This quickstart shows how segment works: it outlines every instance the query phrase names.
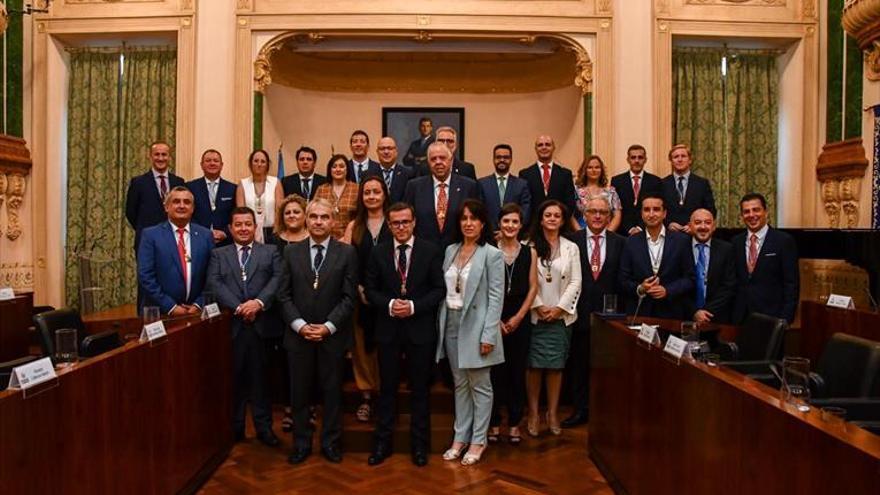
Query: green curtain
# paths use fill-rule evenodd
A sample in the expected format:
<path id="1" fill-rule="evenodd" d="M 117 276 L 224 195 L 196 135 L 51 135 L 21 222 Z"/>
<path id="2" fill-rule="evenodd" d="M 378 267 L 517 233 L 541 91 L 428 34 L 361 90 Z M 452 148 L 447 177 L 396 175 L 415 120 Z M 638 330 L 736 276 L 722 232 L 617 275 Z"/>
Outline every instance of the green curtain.
<path id="1" fill-rule="evenodd" d="M 90 285 L 101 288 L 91 292 L 93 309 L 98 310 L 135 302 L 137 286 L 136 265 L 133 247 L 134 233 L 124 217 L 125 195 L 131 178 L 149 169 L 148 145 L 156 140 L 166 140 L 173 148 L 175 140 L 176 105 L 176 50 L 172 48 L 125 48 L 124 51 L 94 49 L 72 50 L 68 126 L 68 199 L 66 284 L 68 305 L 89 309 L 89 300 L 80 298 L 80 276 L 90 276 Z M 77 253 L 87 253 L 93 261 L 90 270 L 82 272 Z"/>
<path id="2" fill-rule="evenodd" d="M 690 145 L 694 159 L 693 170 L 711 181 L 716 201 L 718 226 L 735 227 L 741 225 L 738 204 L 740 197 L 748 192 L 760 192 L 768 198 L 770 219 L 775 218 L 777 150 L 778 79 L 775 54 L 762 52 L 735 52 L 712 48 L 681 48 L 675 50 L 673 56 L 673 142 Z M 727 75 L 722 74 L 722 59 L 727 55 Z"/>

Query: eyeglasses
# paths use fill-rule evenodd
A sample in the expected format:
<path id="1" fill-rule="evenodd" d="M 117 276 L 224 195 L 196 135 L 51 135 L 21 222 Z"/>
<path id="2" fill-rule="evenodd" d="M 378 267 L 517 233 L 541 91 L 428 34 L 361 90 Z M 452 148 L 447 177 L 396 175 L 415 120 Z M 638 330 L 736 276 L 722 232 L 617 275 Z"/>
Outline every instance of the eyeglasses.
<path id="1" fill-rule="evenodd" d="M 391 221 L 390 220 L 389 225 L 394 228 L 404 228 L 409 226 L 412 222 L 412 220 L 401 220 L 399 221 Z"/>
<path id="2" fill-rule="evenodd" d="M 587 215 L 600 215 L 604 216 L 610 214 L 610 210 L 591 209 L 587 209 L 586 212 Z"/>
<path id="3" fill-rule="evenodd" d="M 497 156 L 497 154 L 494 158 L 499 161 L 511 161 L 513 157 L 509 156 Z"/>
<path id="4" fill-rule="evenodd" d="M 455 143 L 455 139 L 451 138 L 436 138 L 435 141 L 447 144 L 451 143 Z"/>
<path id="5" fill-rule="evenodd" d="M 394 150 L 397 148 L 394 146 L 380 146 L 376 149 L 378 149 L 378 151 L 387 151 Z"/>

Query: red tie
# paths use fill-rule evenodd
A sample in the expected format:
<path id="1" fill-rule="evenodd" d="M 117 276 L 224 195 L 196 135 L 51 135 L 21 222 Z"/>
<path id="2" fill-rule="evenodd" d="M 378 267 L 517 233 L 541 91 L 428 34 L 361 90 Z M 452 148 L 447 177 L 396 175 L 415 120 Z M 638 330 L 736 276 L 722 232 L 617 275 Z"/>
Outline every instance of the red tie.
<path id="1" fill-rule="evenodd" d="M 446 190 L 446 184 L 442 182 L 438 184 L 439 189 L 436 208 L 438 227 L 442 233 L 445 224 L 448 202 Z"/>
<path id="2" fill-rule="evenodd" d="M 634 201 L 634 205 L 638 205 L 638 200 L 640 189 L 640 176 L 632 176 L 633 185 Z"/>
<path id="3" fill-rule="evenodd" d="M 186 249 L 184 237 L 185 229 L 183 228 L 178 228 L 177 231 L 178 235 L 178 239 L 177 246 L 182 270 L 184 286 L 186 286 L 187 280 L 187 270 Z"/>
<path id="4" fill-rule="evenodd" d="M 164 175 L 159 175 L 160 183 L 160 193 L 163 200 L 167 194 L 168 190 Z"/>
<path id="5" fill-rule="evenodd" d="M 550 178 L 550 164 L 542 164 L 543 172 L 543 176 L 542 176 L 545 195 L 549 192 Z"/>
<path id="6" fill-rule="evenodd" d="M 595 281 L 599 278 L 601 265 L 601 258 L 600 235 L 594 235 L 592 236 L 594 243 L 591 256 L 591 265 L 592 275 Z"/>
<path id="7" fill-rule="evenodd" d="M 758 255 L 758 248 L 757 244 L 758 238 L 756 234 L 752 234 L 750 238 L 747 263 L 748 273 L 751 274 L 754 270 L 757 261 Z"/>

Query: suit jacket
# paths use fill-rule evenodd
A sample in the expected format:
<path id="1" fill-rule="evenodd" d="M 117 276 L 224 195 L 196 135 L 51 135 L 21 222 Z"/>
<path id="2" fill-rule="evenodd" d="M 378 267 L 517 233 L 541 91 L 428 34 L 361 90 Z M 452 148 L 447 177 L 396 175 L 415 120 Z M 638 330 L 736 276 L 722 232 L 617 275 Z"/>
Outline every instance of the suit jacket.
<path id="1" fill-rule="evenodd" d="M 474 181 L 477 181 L 475 167 L 472 163 L 460 160 L 458 157 L 453 157 L 452 173 L 469 178 Z M 418 168 L 418 176 L 427 176 L 431 175 L 430 169 L 427 163 L 422 163 Z"/>
<path id="2" fill-rule="evenodd" d="M 667 230 L 658 274 L 661 285 L 667 290 L 667 297 L 658 300 L 646 295 L 643 299 L 638 315 L 688 320 L 692 315 L 687 313 L 688 305 L 685 299 L 690 297 L 694 288 L 694 261 L 691 253 L 690 236 Z M 627 314 L 633 314 L 638 304 L 637 287 L 646 279 L 653 275 L 647 241 L 647 232 L 643 231 L 628 238 L 623 250 L 618 276 L 620 290 L 626 301 Z"/>
<path id="3" fill-rule="evenodd" d="M 695 174 L 692 170 L 687 182 L 684 204 L 680 204 L 675 175 L 671 174 L 662 179 L 662 186 L 667 212 L 666 224 L 674 222 L 683 225 L 687 224 L 693 211 L 700 208 L 704 208 L 712 212 L 713 216 L 717 214 L 711 185 L 708 180 Z"/>
<path id="4" fill-rule="evenodd" d="M 639 197 L 635 199 L 630 171 L 626 172 L 615 176 L 611 180 L 611 184 L 615 189 L 620 199 L 622 207 L 622 212 L 621 223 L 617 231 L 622 235 L 628 235 L 628 230 L 635 226 L 643 227 L 639 202 L 645 195 L 651 193 L 662 194 L 662 186 L 661 179 L 655 175 L 645 172 L 642 173 L 642 178 L 640 182 Z"/>
<path id="5" fill-rule="evenodd" d="M 408 341 L 416 345 L 433 344 L 437 336 L 436 319 L 438 304 L 443 300 L 446 290 L 442 268 L 442 261 L 440 247 L 415 237 L 413 247 L 409 250 L 408 269 L 406 280 L 406 295 L 402 295 L 400 290 L 401 282 L 396 267 L 396 261 L 398 254 L 395 250 L 393 241 L 384 242 L 373 248 L 369 261 L 365 279 L 363 283 L 367 299 L 375 310 L 376 320 L 374 335 L 377 343 L 390 343 L 396 341 Z M 407 299 L 413 302 L 414 314 L 404 319 L 391 317 L 389 313 L 389 304 L 392 299 Z"/>
<path id="6" fill-rule="evenodd" d="M 415 168 L 421 165 L 425 162 L 428 146 L 434 142 L 436 136 L 432 133 L 427 139 L 419 138 L 411 142 L 407 152 L 404 157 L 403 162 L 407 166 Z"/>
<path id="7" fill-rule="evenodd" d="M 463 201 L 469 198 L 480 199 L 477 183 L 461 175 L 451 174 L 449 187 L 447 192 L 448 202 L 446 219 L 442 233 L 438 226 L 434 197 L 434 191 L 433 176 L 418 177 L 409 181 L 407 185 L 404 201 L 414 206 L 417 221 L 415 232 L 416 237 L 445 247 L 453 242 L 454 234 L 457 227 L 455 219 Z"/>
<path id="8" fill-rule="evenodd" d="M 168 313 L 176 304 L 193 304 L 204 305 L 202 294 L 206 279 L 207 269 L 213 245 L 213 237 L 211 231 L 195 223 L 190 223 L 190 273 L 187 274 L 190 279 L 190 289 L 188 298 L 183 278 L 183 270 L 177 248 L 177 235 L 172 229 L 171 224 L 167 221 L 144 229 L 137 253 L 137 263 L 139 287 L 144 296 L 143 306 L 158 306 L 163 314 Z"/>
<path id="9" fill-rule="evenodd" d="M 254 242 L 245 268 L 246 281 L 242 280 L 238 248 L 234 243 L 213 250 L 208 268 L 207 282 L 208 288 L 220 305 L 234 312 L 239 305 L 251 299 L 259 299 L 263 304 L 263 308 L 252 323 L 247 323 L 239 316 L 233 317 L 231 328 L 233 340 L 243 328 L 250 326 L 263 338 L 279 336 L 279 326 L 272 323 L 272 315 L 268 312 L 274 302 L 278 289 L 282 271 L 281 258 L 275 245 Z"/>
<path id="10" fill-rule="evenodd" d="M 227 245 L 232 242 L 229 230 L 229 224 L 231 220 L 231 213 L 235 206 L 235 199 L 236 185 L 221 178 L 215 198 L 215 210 L 211 210 L 210 199 L 206 179 L 202 177 L 186 183 L 186 187 L 191 191 L 194 197 L 194 212 L 192 221 L 206 228 L 225 231 L 226 239 L 218 245 Z"/>
<path id="11" fill-rule="evenodd" d="M 500 320 L 504 298 L 505 271 L 503 255 L 500 250 L 488 244 L 477 247 L 470 262 L 471 266 L 464 289 L 463 305 L 458 323 L 458 367 L 462 369 L 483 368 L 504 362 L 503 342 L 500 327 Z M 440 307 L 438 318 L 439 335 L 436 356 L 437 362 L 445 356 L 444 337 L 448 314 L 448 310 L 444 301 Z M 443 273 L 447 270 L 453 262 L 461 244 L 447 246 L 443 263 Z M 483 342 L 494 346 L 491 352 L 484 356 L 480 354 L 480 346 Z"/>
<path id="12" fill-rule="evenodd" d="M 135 230 L 135 238 L 134 245 L 136 253 L 140 242 L 142 230 L 168 220 L 162 200 L 151 169 L 147 173 L 132 178 L 130 182 L 126 196 L 126 217 L 129 223 Z M 173 187 L 185 185 L 183 179 L 167 171 L 168 188 L 169 192 Z"/>
<path id="13" fill-rule="evenodd" d="M 734 314 L 734 323 L 741 323 L 750 313 L 755 312 L 786 319 L 791 324 L 794 320 L 799 300 L 799 273 L 797 247 L 793 237 L 786 233 L 770 227 L 758 254 L 758 258 L 753 273 L 748 274 L 746 254 L 747 231 L 732 238 L 737 284 L 737 293 Z"/>
<path id="14" fill-rule="evenodd" d="M 502 203 L 496 175 L 494 173 L 478 180 L 481 196 L 486 205 L 489 221 L 493 231 L 498 230 L 500 212 Z M 524 229 L 529 223 L 531 204 L 531 195 L 526 181 L 518 177 L 508 174 L 505 195 L 503 199 L 503 204 L 512 203 L 519 204 L 523 211 L 523 216 L 522 221 Z"/>
<path id="15" fill-rule="evenodd" d="M 368 164 L 365 173 L 362 177 L 359 177 L 360 181 L 369 176 L 370 175 L 378 173 L 381 169 L 381 165 L 377 162 L 371 159 L 368 159 Z M 354 166 L 354 161 L 350 159 L 347 166 L 347 180 L 355 183 L 359 183 L 356 177 Z"/>
<path id="16" fill-rule="evenodd" d="M 578 323 L 575 327 L 576 330 L 590 330 L 590 314 L 595 311 L 603 311 L 604 295 L 609 294 L 618 294 L 618 274 L 622 252 L 627 238 L 606 230 L 605 248 L 606 252 L 605 262 L 601 266 L 598 279 L 593 278 L 588 247 L 588 243 L 592 244 L 591 233 L 589 229 L 582 229 L 574 234 L 572 240 L 579 248 L 582 279 L 581 295 L 578 301 Z"/>
<path id="17" fill-rule="evenodd" d="M 300 174 L 293 174 L 282 179 L 281 181 L 285 197 L 286 196 L 294 194 L 303 196 Z M 311 176 L 310 191 L 309 197 L 304 199 L 312 200 L 318 187 L 319 186 L 327 182 L 326 177 L 315 173 Z"/>
<path id="18" fill-rule="evenodd" d="M 539 256 L 538 262 L 538 280 L 539 288 L 531 307 L 530 319 L 532 324 L 537 324 L 539 320 L 535 309 L 541 306 L 553 306 L 563 309 L 562 318 L 566 326 L 574 325 L 579 317 L 578 306 L 582 289 L 582 272 L 580 251 L 575 243 L 562 236 L 559 242 L 558 258 L 553 262 L 563 267 L 559 277 L 553 277 L 551 282 L 546 282 L 543 276 L 547 269 L 542 264 Z M 558 299 L 548 299 L 549 295 L 543 294 L 542 287 L 549 284 L 557 285 Z"/>
<path id="19" fill-rule="evenodd" d="M 391 177 L 391 186 L 389 190 L 389 204 L 403 201 L 407 183 L 416 176 L 414 170 L 397 162 L 394 167 Z M 371 172 L 370 175 L 376 175 L 384 180 L 384 168 L 380 166 L 379 170 L 375 172 Z"/>
<path id="20" fill-rule="evenodd" d="M 712 238 L 709 253 L 709 263 L 706 282 L 706 298 L 704 308 L 696 307 L 696 284 L 693 295 L 687 298 L 689 319 L 698 309 L 704 309 L 714 315 L 712 321 L 719 323 L 731 323 L 731 314 L 736 293 L 736 275 L 733 249 L 731 244 L 720 239 Z M 691 253 L 693 258 L 694 253 L 693 244 L 691 244 Z"/>
<path id="21" fill-rule="evenodd" d="M 282 258 L 283 269 L 277 298 L 285 328 L 284 345 L 287 350 L 294 350 L 311 344 L 290 328 L 295 319 L 302 319 L 311 324 L 323 324 L 330 320 L 338 331 L 324 339 L 323 344 L 337 351 L 342 351 L 351 346 L 351 320 L 357 298 L 357 257 L 354 247 L 337 241 L 331 237 L 320 272 L 318 289 L 314 288 L 315 275 L 313 270 L 309 239 L 289 245 L 285 248 Z"/>
<path id="22" fill-rule="evenodd" d="M 571 170 L 555 162 L 551 169 L 550 182 L 547 195 L 544 191 L 543 180 L 543 173 L 537 162 L 519 172 L 519 176 L 527 182 L 532 202 L 536 208 L 548 199 L 554 199 L 563 203 L 568 210 L 568 219 L 574 213 L 576 206 L 576 194 Z"/>

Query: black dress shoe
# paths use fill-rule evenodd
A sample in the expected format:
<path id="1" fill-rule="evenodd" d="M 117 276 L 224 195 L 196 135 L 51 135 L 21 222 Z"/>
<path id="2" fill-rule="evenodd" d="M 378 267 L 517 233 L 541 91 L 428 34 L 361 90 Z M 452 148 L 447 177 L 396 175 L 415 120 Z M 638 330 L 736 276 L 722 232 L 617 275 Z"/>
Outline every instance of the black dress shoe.
<path id="1" fill-rule="evenodd" d="M 270 430 L 270 431 L 258 433 L 257 438 L 260 442 L 267 446 L 272 447 L 277 447 L 281 443 L 279 438 Z"/>
<path id="2" fill-rule="evenodd" d="M 584 424 L 588 423 L 588 413 L 585 411 L 580 411 L 574 413 L 570 416 L 564 420 L 560 424 L 562 428 L 572 428 Z"/>
<path id="3" fill-rule="evenodd" d="M 391 449 L 387 446 L 377 446 L 372 452 L 368 459 L 368 465 L 373 466 L 378 465 L 383 463 L 386 458 L 390 457 L 391 453 Z"/>
<path id="4" fill-rule="evenodd" d="M 428 461 L 428 457 L 427 452 L 419 450 L 421 451 L 414 451 L 412 454 L 412 462 L 415 466 L 420 467 L 427 465 Z"/>
<path id="5" fill-rule="evenodd" d="M 336 463 L 340 463 L 342 460 L 342 452 L 340 448 L 335 446 L 331 446 L 322 448 L 322 454 L 329 462 Z"/>
<path id="6" fill-rule="evenodd" d="M 291 464 L 299 464 L 306 460 L 311 454 L 311 449 L 305 448 L 296 448 L 290 455 L 288 458 L 288 462 Z"/>

